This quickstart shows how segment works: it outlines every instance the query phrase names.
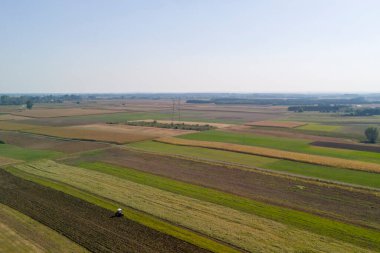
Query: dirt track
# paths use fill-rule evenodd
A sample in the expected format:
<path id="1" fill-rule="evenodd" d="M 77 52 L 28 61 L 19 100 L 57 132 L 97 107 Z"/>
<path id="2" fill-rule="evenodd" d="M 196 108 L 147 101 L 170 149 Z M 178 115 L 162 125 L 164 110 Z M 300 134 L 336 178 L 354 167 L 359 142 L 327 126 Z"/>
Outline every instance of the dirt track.
<path id="1" fill-rule="evenodd" d="M 112 212 L 63 193 L 14 176 L 0 168 L 0 202 L 13 208 L 25 214 L 62 234 L 93 252 L 125 252 L 148 253 L 163 252 L 167 253 L 188 252 L 209 252 L 186 242 L 149 228 L 130 220 L 122 218 L 110 218 Z"/>
<path id="2" fill-rule="evenodd" d="M 178 158 L 119 149 L 115 149 L 107 150 L 103 153 L 96 156 L 87 158 L 89 160 L 99 160 L 114 164 L 128 167 L 178 180 L 216 189 L 257 200 L 263 200 L 269 203 L 279 205 L 309 212 L 361 225 L 365 225 L 380 228 L 380 197 L 355 191 L 350 191 L 335 187 L 328 187 L 306 182 L 301 182 L 295 179 L 285 178 L 259 172 L 236 169 Z M 298 185 L 302 185 L 304 189 L 299 189 Z"/>

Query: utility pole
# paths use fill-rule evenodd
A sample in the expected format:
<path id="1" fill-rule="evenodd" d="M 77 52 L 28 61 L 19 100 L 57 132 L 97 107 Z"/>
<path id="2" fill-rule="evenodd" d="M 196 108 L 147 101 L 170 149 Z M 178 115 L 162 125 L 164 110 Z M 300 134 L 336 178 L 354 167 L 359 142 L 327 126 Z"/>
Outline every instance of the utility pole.
<path id="1" fill-rule="evenodd" d="M 180 110 L 181 100 L 182 99 L 178 98 L 178 121 L 181 121 L 181 111 Z"/>
<path id="2" fill-rule="evenodd" d="M 172 99 L 172 111 L 171 124 L 173 125 L 174 118 L 175 104 L 175 99 Z"/>

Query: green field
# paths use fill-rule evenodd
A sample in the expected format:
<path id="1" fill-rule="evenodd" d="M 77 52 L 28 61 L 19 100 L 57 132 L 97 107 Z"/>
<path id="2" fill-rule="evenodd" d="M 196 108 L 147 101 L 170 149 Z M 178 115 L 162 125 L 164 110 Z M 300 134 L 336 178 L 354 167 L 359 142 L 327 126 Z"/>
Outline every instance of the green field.
<path id="1" fill-rule="evenodd" d="M 308 124 L 301 126 L 295 128 L 297 129 L 308 130 L 315 131 L 332 132 L 336 132 L 342 129 L 342 127 L 341 126 L 331 125 L 327 125 L 315 123 L 308 123 Z"/>
<path id="2" fill-rule="evenodd" d="M 277 149 L 295 152 L 318 155 L 334 157 L 346 159 L 363 161 L 367 162 L 380 163 L 380 153 L 360 151 L 341 149 L 318 147 L 310 145 L 310 140 L 284 138 L 250 134 L 240 133 L 225 132 L 217 130 L 210 130 L 212 131 L 207 131 L 196 133 L 179 136 L 179 138 L 194 140 L 207 141 L 221 142 L 239 144 L 243 145 L 264 147 Z"/>
<path id="3" fill-rule="evenodd" d="M 61 182 L 105 198 L 109 198 L 113 200 L 192 229 L 251 251 L 275 250 L 279 244 L 282 248 L 290 251 L 305 250 L 310 247 L 318 251 L 337 252 L 346 252 L 351 250 L 362 251 L 363 249 L 356 248 L 352 244 L 362 247 L 380 250 L 380 234 L 374 230 L 366 229 L 330 220 L 305 213 L 265 204 L 228 194 L 143 173 L 128 169 L 100 164 L 82 164 L 85 169 L 57 164 L 53 162 L 46 161 L 34 163 L 30 165 L 16 165 L 19 170 L 38 176 Z M 259 240 L 262 238 L 272 238 L 269 240 Z M 154 195 L 154 202 L 150 197 Z M 329 235 L 330 239 L 324 238 Z"/>
<path id="4" fill-rule="evenodd" d="M 152 152 L 174 155 L 182 155 L 191 158 L 199 158 L 204 160 L 225 162 L 229 163 L 261 168 L 297 174 L 299 175 L 317 178 L 370 187 L 380 188 L 380 174 L 361 171 L 357 171 L 330 167 L 297 162 L 265 157 L 226 151 L 195 147 L 180 146 L 150 141 L 127 144 L 126 146 Z"/>
<path id="5" fill-rule="evenodd" d="M 6 144 L 0 144 L 0 152 L 1 156 L 7 157 L 19 160 L 28 161 L 29 161 L 47 158 L 45 159 L 51 159 L 59 157 L 62 153 L 54 151 L 48 150 L 37 150 L 19 147 L 14 145 Z"/>

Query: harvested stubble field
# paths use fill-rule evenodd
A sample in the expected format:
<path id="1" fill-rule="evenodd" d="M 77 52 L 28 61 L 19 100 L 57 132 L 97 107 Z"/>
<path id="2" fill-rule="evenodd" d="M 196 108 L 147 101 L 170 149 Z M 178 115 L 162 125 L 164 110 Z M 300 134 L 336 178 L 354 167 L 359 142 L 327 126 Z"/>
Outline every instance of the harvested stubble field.
<path id="1" fill-rule="evenodd" d="M 258 121 L 256 122 L 249 122 L 244 125 L 253 126 L 268 127 L 287 128 L 293 128 L 301 126 L 308 124 L 303 122 L 285 121 Z"/>
<path id="2" fill-rule="evenodd" d="M 5 143 L 28 149 L 51 150 L 70 154 L 71 153 L 81 152 L 86 151 L 97 149 L 105 148 L 110 146 L 109 144 L 90 141 L 80 141 L 59 139 L 51 137 L 33 134 L 17 132 L 9 131 L 0 131 L 0 137 Z"/>
<path id="3" fill-rule="evenodd" d="M 21 116 L 33 118 L 43 118 L 58 117 L 77 116 L 82 115 L 103 114 L 120 112 L 120 110 L 114 110 L 96 109 L 74 108 L 36 108 L 37 109 L 28 110 L 24 110 L 20 112 L 13 112 L 12 114 L 17 116 Z"/>
<path id="4" fill-rule="evenodd" d="M 119 143 L 120 144 L 138 141 L 152 139 L 163 136 L 174 136 L 189 133 L 193 133 L 194 131 L 181 130 L 175 129 L 160 129 L 149 127 L 140 127 L 123 125 L 103 124 L 92 124 L 90 125 L 60 127 L 52 127 L 44 126 L 26 130 L 27 132 L 63 138 L 86 140 L 92 140 L 115 143 Z"/>
<path id="5" fill-rule="evenodd" d="M 120 219 L 111 218 L 112 212 L 92 204 L 83 201 L 61 192 L 22 179 L 14 176 L 4 170 L 0 170 L 0 202 L 13 208 L 23 213 L 49 227 L 55 230 L 93 252 L 164 252 L 209 252 L 195 246 L 175 238 L 149 228 L 130 220 L 124 218 Z"/>
<path id="6" fill-rule="evenodd" d="M 330 157 L 285 151 L 275 149 L 251 146 L 242 145 L 229 143 L 217 142 L 206 141 L 190 140 L 171 137 L 164 137 L 156 140 L 157 141 L 177 145 L 191 146 L 198 147 L 210 148 L 243 153 L 262 156 L 283 159 L 293 161 L 302 162 L 326 166 L 356 170 L 368 171 L 369 172 L 380 173 L 380 165 L 378 164 L 353 160 Z"/>
<path id="7" fill-rule="evenodd" d="M 227 192 L 252 199 L 313 213 L 349 222 L 373 227 L 380 228 L 380 197 L 368 192 L 368 193 L 350 190 L 330 185 L 321 184 L 305 181 L 300 181 L 295 178 L 279 176 L 258 171 L 249 171 L 236 168 L 214 165 L 209 163 L 199 162 L 191 160 L 127 150 L 115 149 L 106 150 L 93 156 L 88 156 L 66 162 L 75 163 L 83 161 L 100 161 L 136 169 L 142 171 L 178 180 Z M 305 189 L 298 189 L 299 184 Z"/>
<path id="8" fill-rule="evenodd" d="M 316 146 L 332 148 L 345 149 L 356 150 L 360 151 L 364 151 L 375 152 L 380 153 L 380 146 L 370 145 L 364 145 L 347 143 L 335 142 L 320 141 L 316 141 L 309 144 Z"/>
<path id="9" fill-rule="evenodd" d="M 51 252 L 56 253 L 65 253 L 80 252 L 84 253 L 88 252 L 86 249 L 71 241 L 64 236 L 21 213 L 2 204 L 0 204 L 0 252 L 9 253 L 13 252 L 22 253 L 38 252 L 39 253 Z"/>
<path id="10" fill-rule="evenodd" d="M 203 233 L 249 251 L 290 252 L 312 248 L 317 252 L 345 252 L 353 250 L 366 252 L 366 250 L 355 245 L 311 233 L 294 227 L 222 206 L 172 193 L 117 177 L 90 170 L 48 162 L 28 164 L 16 167 L 29 173 L 59 181 L 87 191 L 103 197 L 108 198 L 167 220 Z M 362 238 L 363 245 L 370 248 L 375 246 L 367 243 L 367 239 Z M 151 196 L 155 196 L 153 201 Z"/>

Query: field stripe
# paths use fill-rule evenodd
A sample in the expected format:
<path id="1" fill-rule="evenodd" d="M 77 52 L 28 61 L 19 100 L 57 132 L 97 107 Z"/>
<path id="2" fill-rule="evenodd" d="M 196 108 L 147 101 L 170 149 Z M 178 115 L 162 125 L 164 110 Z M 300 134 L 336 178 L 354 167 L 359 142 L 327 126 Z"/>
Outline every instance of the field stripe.
<path id="1" fill-rule="evenodd" d="M 159 142 L 177 145 L 199 147 L 209 148 L 249 154 L 262 156 L 281 159 L 300 162 L 334 167 L 365 171 L 371 172 L 380 173 L 380 165 L 378 164 L 358 161 L 315 155 L 292 152 L 268 148 L 258 147 L 254 146 L 250 146 L 228 143 L 219 142 L 203 141 L 182 139 L 173 137 L 164 137 L 154 140 Z"/>
<path id="2" fill-rule="evenodd" d="M 207 188 L 178 181 L 123 167 L 98 162 L 96 163 L 82 163 L 78 166 L 88 169 L 93 170 L 129 180 L 138 183 L 146 185 L 185 196 L 232 208 L 236 210 L 241 211 L 297 227 L 315 233 L 362 246 L 380 250 L 380 232 L 377 231 L 335 221 L 310 214 L 281 207 L 271 205 L 230 194 Z"/>

